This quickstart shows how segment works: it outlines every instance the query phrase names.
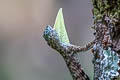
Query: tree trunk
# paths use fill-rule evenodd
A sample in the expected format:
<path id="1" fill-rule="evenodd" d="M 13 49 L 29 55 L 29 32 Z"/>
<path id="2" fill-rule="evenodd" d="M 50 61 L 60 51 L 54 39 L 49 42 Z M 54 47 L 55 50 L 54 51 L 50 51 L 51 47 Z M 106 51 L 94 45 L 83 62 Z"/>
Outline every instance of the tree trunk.
<path id="1" fill-rule="evenodd" d="M 120 65 L 119 61 L 120 45 L 120 24 L 119 26 L 120 22 L 120 0 L 93 0 L 93 8 L 94 6 L 93 10 L 94 26 L 93 28 L 95 29 L 95 33 L 94 33 L 96 41 L 93 47 L 93 51 L 92 49 L 94 56 L 93 62 L 94 66 L 94 80 L 107 80 L 116 79 L 119 74 Z"/>
<path id="2" fill-rule="evenodd" d="M 44 37 L 48 44 L 50 46 L 54 49 L 58 51 L 64 59 L 69 70 L 73 78 L 73 80 L 89 80 L 89 78 L 82 69 L 80 63 L 79 59 L 78 61 L 78 57 L 77 53 L 82 51 L 86 51 L 90 49 L 92 49 L 93 54 L 94 56 L 93 60 L 94 68 L 94 80 L 120 80 L 120 58 L 119 60 L 120 56 L 120 0 L 92 0 L 93 4 L 93 10 L 92 8 L 93 13 L 94 25 L 92 28 L 94 28 L 95 32 L 94 31 L 95 39 L 95 40 L 91 42 L 87 45 L 84 47 L 77 46 L 75 45 L 62 43 L 59 39 L 57 32 L 50 26 L 47 26 L 47 27 L 44 32 Z"/>

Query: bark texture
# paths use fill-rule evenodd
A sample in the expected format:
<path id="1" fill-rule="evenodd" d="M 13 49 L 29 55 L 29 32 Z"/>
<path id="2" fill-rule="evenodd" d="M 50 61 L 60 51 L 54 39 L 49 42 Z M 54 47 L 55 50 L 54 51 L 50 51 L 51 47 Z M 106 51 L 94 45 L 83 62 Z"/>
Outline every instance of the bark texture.
<path id="1" fill-rule="evenodd" d="M 93 11 L 94 25 L 95 33 L 94 33 L 96 41 L 94 47 L 93 45 L 94 60 L 93 58 L 94 70 L 94 80 L 110 80 L 118 78 L 119 74 L 120 64 L 119 60 L 120 50 L 120 25 L 119 27 L 120 21 L 120 0 L 92 0 L 93 2 Z"/>
<path id="2" fill-rule="evenodd" d="M 95 40 L 91 42 L 87 45 L 84 47 L 82 47 L 70 44 L 67 44 L 60 42 L 57 32 L 50 26 L 47 26 L 44 32 L 44 37 L 48 44 L 50 46 L 54 49 L 58 51 L 64 59 L 69 70 L 73 78 L 73 80 L 89 80 L 89 77 L 85 73 L 81 67 L 80 62 L 78 58 L 77 52 L 86 51 L 90 49 L 92 49 L 92 52 L 94 56 L 93 60 L 94 68 L 94 80 L 120 80 L 120 42 L 120 0 L 92 0 L 93 5 L 93 9 L 92 10 L 93 14 L 94 24 L 92 28 L 94 28 L 95 32 L 94 31 Z"/>
<path id="3" fill-rule="evenodd" d="M 85 73 L 81 67 L 77 52 L 86 51 L 90 49 L 91 48 L 92 48 L 94 41 L 90 43 L 84 47 L 76 46 L 77 45 L 67 44 L 63 43 L 59 40 L 58 35 L 56 32 L 51 26 L 47 26 L 44 32 L 44 35 L 43 36 L 47 42 L 49 46 L 58 51 L 64 59 L 69 70 L 73 78 L 73 80 L 89 80 L 89 77 Z"/>

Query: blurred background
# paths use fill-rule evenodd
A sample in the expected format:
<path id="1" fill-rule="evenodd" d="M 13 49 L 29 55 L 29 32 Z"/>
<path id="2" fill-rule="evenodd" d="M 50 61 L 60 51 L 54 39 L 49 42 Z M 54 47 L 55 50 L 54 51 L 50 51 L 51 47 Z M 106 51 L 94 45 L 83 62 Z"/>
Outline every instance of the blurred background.
<path id="1" fill-rule="evenodd" d="M 91 8 L 92 10 L 92 5 L 91 0 L 0 0 L 0 80 L 72 80 L 71 76 L 69 72 L 63 59 L 59 53 L 49 47 L 46 43 L 42 36 L 45 28 L 48 24 L 52 26 L 53 26 L 58 10 L 62 7 L 63 9 L 64 16 L 65 20 L 66 28 L 69 35 L 69 38 L 72 44 L 83 46 L 94 39 L 94 36 L 92 35 L 93 31 L 90 27 L 92 26 L 93 22 Z M 82 66 L 91 79 L 92 79 L 93 75 L 93 69 L 92 60 L 93 56 L 90 51 L 84 53 L 80 53 L 79 56 Z"/>

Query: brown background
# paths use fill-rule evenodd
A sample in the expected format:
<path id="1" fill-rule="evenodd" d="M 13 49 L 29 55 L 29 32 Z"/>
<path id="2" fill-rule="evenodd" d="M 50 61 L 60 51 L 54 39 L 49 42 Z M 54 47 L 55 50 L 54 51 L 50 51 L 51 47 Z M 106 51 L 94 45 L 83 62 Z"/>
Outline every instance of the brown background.
<path id="1" fill-rule="evenodd" d="M 64 15 L 67 31 L 69 35 L 69 38 L 72 44 L 80 45 L 81 46 L 86 44 L 94 39 L 93 34 L 92 36 L 93 31 L 90 27 L 92 26 L 93 22 L 91 8 L 92 10 L 91 0 L 0 0 L 0 80 L 72 80 L 72 79 L 63 59 L 62 58 L 58 53 L 49 47 L 48 46 L 42 36 L 44 30 L 47 24 L 51 25 L 55 24 L 54 23 L 57 12 L 62 6 L 64 14 Z M 79 55 L 82 66 L 87 73 L 91 78 L 92 79 L 93 74 L 93 70 L 92 59 L 93 57 L 90 51 L 89 52 L 81 53 Z"/>

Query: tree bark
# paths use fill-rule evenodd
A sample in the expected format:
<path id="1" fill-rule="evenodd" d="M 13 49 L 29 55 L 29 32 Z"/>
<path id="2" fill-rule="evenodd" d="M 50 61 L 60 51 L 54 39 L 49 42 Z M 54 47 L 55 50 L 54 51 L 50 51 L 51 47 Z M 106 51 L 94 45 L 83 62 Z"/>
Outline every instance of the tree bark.
<path id="1" fill-rule="evenodd" d="M 120 79 L 120 41 L 120 0 L 92 0 L 93 5 L 93 9 L 92 10 L 93 14 L 94 24 L 92 28 L 94 28 L 95 32 L 94 31 L 95 40 L 91 42 L 87 45 L 85 47 L 75 46 L 77 45 L 67 44 L 63 43 L 59 40 L 57 32 L 50 26 L 47 26 L 47 27 L 44 32 L 44 35 L 43 35 L 49 46 L 58 51 L 64 59 L 69 70 L 73 78 L 73 80 L 89 80 L 89 77 L 85 73 L 81 67 L 80 62 L 78 58 L 78 54 L 77 53 L 82 51 L 86 51 L 90 49 L 92 49 L 93 54 L 94 56 L 93 60 L 94 70 L 94 80 L 115 80 Z"/>
<path id="2" fill-rule="evenodd" d="M 119 76 L 120 68 L 119 56 L 120 54 L 120 23 L 120 0 L 92 0 L 93 2 L 93 11 L 94 25 L 95 33 L 94 33 L 96 41 L 93 47 L 93 51 L 94 57 L 93 61 L 94 67 L 94 80 L 110 80 L 115 79 Z"/>
<path id="3" fill-rule="evenodd" d="M 73 78 L 73 80 L 89 80 L 89 77 L 85 73 L 81 67 L 80 62 L 78 58 L 78 56 L 77 52 L 86 51 L 92 48 L 92 47 L 94 43 L 94 41 L 90 43 L 84 47 L 82 47 L 70 44 L 66 44 L 61 42 L 60 41 L 58 37 L 58 34 L 56 32 L 51 26 L 47 26 L 44 32 L 44 35 L 43 36 L 47 42 L 49 46 L 58 51 L 64 59 L 69 70 Z"/>

